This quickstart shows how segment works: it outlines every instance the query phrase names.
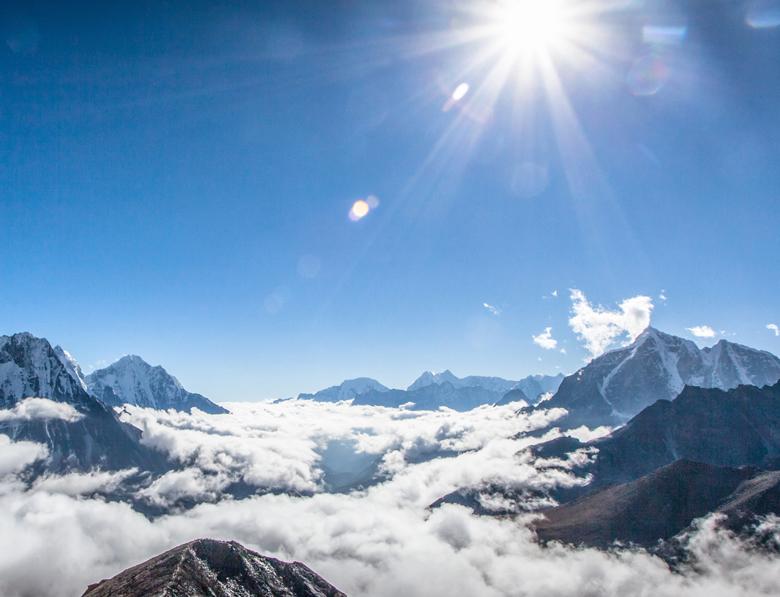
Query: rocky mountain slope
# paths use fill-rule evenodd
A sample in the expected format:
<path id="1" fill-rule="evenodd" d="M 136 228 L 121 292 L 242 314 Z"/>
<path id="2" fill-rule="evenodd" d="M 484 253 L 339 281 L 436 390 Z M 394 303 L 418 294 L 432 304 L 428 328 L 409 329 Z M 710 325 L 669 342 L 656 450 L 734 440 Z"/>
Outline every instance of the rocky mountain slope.
<path id="1" fill-rule="evenodd" d="M 679 460 L 631 482 L 612 486 L 564 505 L 544 511 L 544 518 L 535 523 L 536 532 L 542 541 L 556 541 L 604 548 L 617 541 L 650 547 L 660 540 L 669 539 L 688 527 L 693 520 L 713 512 L 725 513 L 733 526 L 745 523 L 756 515 L 780 512 L 780 471 L 762 472 L 750 467 L 736 468 L 715 466 L 687 460 Z"/>
<path id="2" fill-rule="evenodd" d="M 566 499 L 610 485 L 633 480 L 680 459 L 687 459 L 712 465 L 737 467 L 747 465 L 765 468 L 776 468 L 780 463 L 780 382 L 766 387 L 742 386 L 728 391 L 687 386 L 674 401 L 660 400 L 645 409 L 625 425 L 608 436 L 584 443 L 567 436 L 532 448 L 536 455 L 545 458 L 558 458 L 575 450 L 584 448 L 596 453 L 578 472 L 593 475 L 589 485 L 562 493 L 559 497 Z"/>
<path id="3" fill-rule="evenodd" d="M 256 553 L 235 542 L 201 539 L 184 544 L 89 587 L 83 597 L 251 597 L 255 596 L 292 597 L 345 597 L 343 593 L 328 583 L 306 566 L 298 562 L 288 563 Z"/>
<path id="4" fill-rule="evenodd" d="M 164 410 L 171 409 L 189 412 L 194 408 L 210 414 L 222 414 L 228 411 L 199 394 L 189 392 L 183 388 L 179 381 L 160 366 L 151 366 L 138 356 L 130 355 L 122 358 L 108 367 L 96 371 L 87 376 L 85 380 L 89 391 L 109 407 L 127 404 Z"/>

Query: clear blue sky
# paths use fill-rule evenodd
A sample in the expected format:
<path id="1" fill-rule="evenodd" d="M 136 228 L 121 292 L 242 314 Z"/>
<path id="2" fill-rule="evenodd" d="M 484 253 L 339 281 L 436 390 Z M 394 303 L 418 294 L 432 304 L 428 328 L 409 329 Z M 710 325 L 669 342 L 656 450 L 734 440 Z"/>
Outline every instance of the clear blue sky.
<path id="1" fill-rule="evenodd" d="M 685 336 L 687 327 L 707 324 L 741 342 L 780 353 L 780 340 L 765 325 L 780 322 L 780 240 L 777 211 L 780 200 L 780 31 L 778 13 L 746 14 L 750 3 L 737 1 L 625 2 L 623 11 L 566 16 L 566 44 L 557 28 L 538 47 L 508 47 L 504 19 L 494 17 L 495 3 L 311 1 L 182 2 L 4 3 L 0 57 L 0 334 L 27 330 L 66 346 L 87 369 L 131 352 L 169 369 L 190 389 L 220 400 L 282 397 L 365 374 L 391 385 L 406 385 L 423 369 L 519 377 L 533 372 L 574 371 L 587 355 L 567 325 L 570 288 L 581 288 L 592 302 L 610 306 L 639 293 L 653 297 L 655 327 Z M 358 222 L 347 217 L 353 202 L 373 194 L 380 204 Z M 539 348 L 530 338 L 548 326 L 567 354 Z"/>

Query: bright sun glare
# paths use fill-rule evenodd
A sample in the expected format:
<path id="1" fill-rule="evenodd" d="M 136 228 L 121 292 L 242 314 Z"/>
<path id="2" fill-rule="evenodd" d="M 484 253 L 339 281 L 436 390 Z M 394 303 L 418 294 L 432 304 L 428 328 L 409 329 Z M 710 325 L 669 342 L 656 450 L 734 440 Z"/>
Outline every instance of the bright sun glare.
<path id="1" fill-rule="evenodd" d="M 505 0 L 499 4 L 499 8 L 496 12 L 496 19 L 500 40 L 506 51 L 515 54 L 532 51 L 543 51 L 550 48 L 562 39 L 564 32 L 565 19 L 560 0 Z"/>

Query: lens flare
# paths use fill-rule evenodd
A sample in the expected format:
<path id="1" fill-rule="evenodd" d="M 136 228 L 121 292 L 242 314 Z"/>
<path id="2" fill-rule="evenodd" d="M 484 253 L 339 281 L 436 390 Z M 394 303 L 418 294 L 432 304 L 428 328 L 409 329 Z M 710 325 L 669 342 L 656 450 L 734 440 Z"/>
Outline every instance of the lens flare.
<path id="1" fill-rule="evenodd" d="M 469 84 L 464 82 L 456 87 L 452 94 L 451 99 L 455 102 L 462 100 L 467 94 L 469 90 Z"/>
<path id="2" fill-rule="evenodd" d="M 379 199 L 374 195 L 370 195 L 363 199 L 358 199 L 352 205 L 348 214 L 349 219 L 354 222 L 361 220 L 373 210 L 377 208 L 379 204 Z"/>

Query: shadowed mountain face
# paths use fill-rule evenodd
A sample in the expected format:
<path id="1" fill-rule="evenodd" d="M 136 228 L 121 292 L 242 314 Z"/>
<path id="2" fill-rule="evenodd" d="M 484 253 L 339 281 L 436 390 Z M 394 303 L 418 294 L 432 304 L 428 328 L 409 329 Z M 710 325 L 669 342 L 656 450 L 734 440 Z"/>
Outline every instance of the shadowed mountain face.
<path id="1" fill-rule="evenodd" d="M 48 449 L 48 457 L 43 465 L 47 471 L 83 470 L 95 467 L 114 469 L 137 467 L 142 470 L 156 471 L 165 467 L 165 461 L 162 455 L 140 444 L 140 430 L 117 420 L 115 414 L 88 393 L 72 361 L 65 358 L 67 353 L 52 348 L 48 341 L 25 333 L 0 337 L 0 408 L 9 410 L 11 414 L 0 419 L 0 431 L 15 440 L 27 440 L 45 444 Z M 42 398 L 67 406 L 70 416 L 62 417 L 47 411 L 15 416 L 13 409 L 28 398 Z"/>
<path id="2" fill-rule="evenodd" d="M 281 597 L 345 597 L 342 593 L 304 565 L 298 562 L 288 563 L 258 554 L 234 542 L 200 539 L 180 546 L 124 571 L 112 578 L 90 586 L 83 597 L 249 597 L 258 596 Z"/>
<path id="3" fill-rule="evenodd" d="M 210 414 L 223 414 L 229 412 L 200 394 L 189 392 L 182 387 L 178 380 L 160 366 L 151 366 L 138 356 L 131 355 L 122 358 L 108 367 L 98 370 L 87 376 L 85 380 L 90 392 L 106 405 L 110 407 L 128 404 L 157 409 L 171 409 L 189 412 L 194 408 Z"/>
<path id="4" fill-rule="evenodd" d="M 598 547 L 606 547 L 615 541 L 650 546 L 661 540 L 669 539 L 689 526 L 693 520 L 712 512 L 722 512 L 733 529 L 752 520 L 755 515 L 780 512 L 780 472 L 761 473 L 752 468 L 718 467 L 686 460 L 679 460 L 634 481 L 606 488 L 596 493 L 544 512 L 545 518 L 534 524 L 539 538 L 544 541 L 556 541 Z"/>
<path id="5" fill-rule="evenodd" d="M 569 410 L 569 415 L 558 423 L 566 427 L 610 425 L 622 424 L 659 399 L 671 400 L 680 393 L 685 385 L 724 389 L 731 389 L 741 385 L 763 386 L 773 384 L 780 379 L 780 360 L 772 354 L 722 340 L 712 348 L 699 349 L 693 342 L 648 328 L 630 346 L 609 352 L 595 359 L 585 367 L 565 378 L 552 399 L 544 403 L 545 408 L 561 407 Z"/>
<path id="6" fill-rule="evenodd" d="M 687 459 L 718 466 L 736 466 L 748 465 L 773 469 L 780 461 L 780 381 L 774 385 L 761 388 L 742 386 L 728 391 L 688 387 L 673 401 L 660 400 L 644 410 L 625 425 L 608 436 L 586 443 L 570 438 L 560 438 L 533 448 L 540 457 L 559 457 L 578 448 L 596 448 L 598 452 L 591 463 L 582 470 L 593 475 L 593 483 L 583 488 L 571 490 L 567 497 L 593 491 L 608 485 L 630 481 L 679 459 Z"/>

